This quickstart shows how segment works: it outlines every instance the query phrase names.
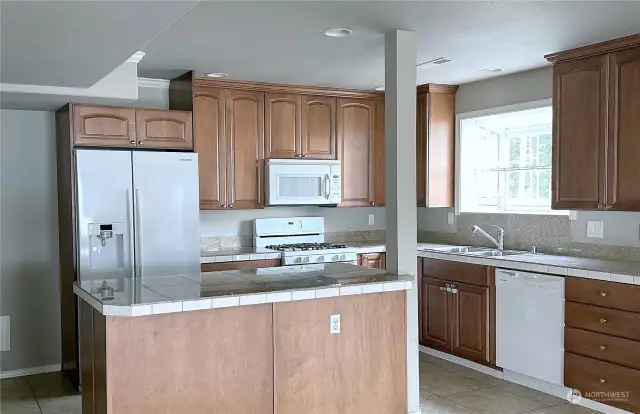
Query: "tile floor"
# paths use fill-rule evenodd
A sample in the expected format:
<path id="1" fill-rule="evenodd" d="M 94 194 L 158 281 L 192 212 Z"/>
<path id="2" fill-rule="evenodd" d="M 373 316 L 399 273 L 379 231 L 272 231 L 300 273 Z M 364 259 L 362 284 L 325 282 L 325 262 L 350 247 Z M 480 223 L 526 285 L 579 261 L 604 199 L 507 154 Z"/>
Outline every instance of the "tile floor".
<path id="1" fill-rule="evenodd" d="M 578 406 L 568 404 L 566 400 L 558 398 L 490 376 L 438 358 L 420 353 L 420 405 L 423 414 L 518 414 L 522 413 L 537 414 L 594 414 L 598 412 Z M 81 414 L 81 398 L 59 372 L 0 381 L 0 414 Z"/>
<path id="2" fill-rule="evenodd" d="M 67 379 L 59 372 L 16 378 L 0 380 L 0 414 L 81 414 L 81 395 L 74 391 Z"/>

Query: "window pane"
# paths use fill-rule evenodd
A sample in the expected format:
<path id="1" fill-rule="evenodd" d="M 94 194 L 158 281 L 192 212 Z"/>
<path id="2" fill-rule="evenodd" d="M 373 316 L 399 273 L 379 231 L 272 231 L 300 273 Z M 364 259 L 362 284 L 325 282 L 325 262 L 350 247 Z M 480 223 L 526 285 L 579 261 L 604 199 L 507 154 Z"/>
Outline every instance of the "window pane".
<path id="1" fill-rule="evenodd" d="M 541 134 L 539 137 L 539 145 L 538 149 L 539 153 L 540 161 L 539 165 L 544 166 L 551 166 L 551 134 Z"/>
<path id="2" fill-rule="evenodd" d="M 520 164 L 521 149 L 520 144 L 521 146 L 521 141 L 520 137 L 511 137 L 509 143 L 509 166 L 519 166 Z"/>
<path id="3" fill-rule="evenodd" d="M 512 198 L 517 198 L 519 195 L 519 187 L 520 179 L 519 172 L 512 172 L 510 173 L 509 174 L 509 197 Z"/>
<path id="4" fill-rule="evenodd" d="M 549 199 L 550 199 L 551 183 L 551 178 L 550 180 L 551 175 L 550 171 L 541 171 L 540 174 L 540 198 Z"/>

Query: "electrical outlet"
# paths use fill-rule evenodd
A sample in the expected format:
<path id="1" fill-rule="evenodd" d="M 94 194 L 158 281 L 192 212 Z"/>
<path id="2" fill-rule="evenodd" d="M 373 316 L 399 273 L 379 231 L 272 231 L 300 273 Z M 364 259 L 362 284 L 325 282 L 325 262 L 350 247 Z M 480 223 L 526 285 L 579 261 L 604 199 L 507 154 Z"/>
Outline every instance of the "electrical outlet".
<path id="1" fill-rule="evenodd" d="M 368 214 L 368 225 L 372 226 L 373 225 L 375 224 L 375 215 L 373 213 L 369 213 L 371 214 Z"/>
<path id="2" fill-rule="evenodd" d="M 447 217 L 447 221 L 448 225 L 453 225 L 454 223 L 454 214 L 453 212 L 449 212 Z"/>
<path id="3" fill-rule="evenodd" d="M 604 232 L 603 228 L 604 226 L 603 221 L 593 221 L 589 220 L 588 222 L 587 220 L 587 237 L 590 238 L 603 238 L 603 234 Z"/>
<path id="4" fill-rule="evenodd" d="M 330 334 L 339 334 L 340 332 L 341 327 L 340 318 L 340 314 L 334 314 L 330 315 Z"/>
<path id="5" fill-rule="evenodd" d="M 2 315 L 0 318 L 0 351 L 10 351 L 10 315 Z"/>

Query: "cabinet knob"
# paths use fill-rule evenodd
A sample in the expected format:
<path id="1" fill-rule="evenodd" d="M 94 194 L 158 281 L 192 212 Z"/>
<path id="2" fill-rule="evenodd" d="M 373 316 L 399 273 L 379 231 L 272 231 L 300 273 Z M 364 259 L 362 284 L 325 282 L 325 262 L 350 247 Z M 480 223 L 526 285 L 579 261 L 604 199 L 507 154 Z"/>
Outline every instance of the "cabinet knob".
<path id="1" fill-rule="evenodd" d="M 144 143 L 142 141 L 138 141 L 138 145 L 142 145 Z"/>
<path id="2" fill-rule="evenodd" d="M 131 140 L 130 143 L 130 144 L 134 144 L 137 142 L 135 140 Z"/>
<path id="3" fill-rule="evenodd" d="M 598 204 L 597 208 L 600 210 L 604 209 L 604 205 L 600 204 Z"/>
<path id="4" fill-rule="evenodd" d="M 301 157 L 306 158 L 307 158 L 307 156 L 309 155 L 305 154 Z"/>
<path id="5" fill-rule="evenodd" d="M 607 319 L 602 318 L 599 320 L 601 324 L 603 324 L 607 322 Z"/>
<path id="6" fill-rule="evenodd" d="M 228 208 L 232 208 L 235 206 L 233 204 L 229 204 L 228 207 Z"/>
<path id="7" fill-rule="evenodd" d="M 607 349 L 607 346 L 603 345 L 600 345 L 599 347 L 600 351 L 603 351 Z"/>
<path id="8" fill-rule="evenodd" d="M 445 287 L 440 287 L 438 288 L 442 291 L 447 291 L 447 288 Z"/>
<path id="9" fill-rule="evenodd" d="M 602 377 L 599 379 L 600 384 L 601 383 L 602 384 L 606 382 L 606 378 Z"/>
<path id="10" fill-rule="evenodd" d="M 604 208 L 606 208 L 606 210 L 608 210 L 612 208 L 612 205 L 608 205 Z"/>
<path id="11" fill-rule="evenodd" d="M 603 297 L 605 297 L 609 294 L 606 292 L 600 292 L 600 295 Z"/>
<path id="12" fill-rule="evenodd" d="M 228 205 L 224 204 L 223 203 L 222 208 L 227 208 L 227 206 Z"/>
<path id="13" fill-rule="evenodd" d="M 373 206 L 375 206 L 375 202 L 371 202 L 369 203 Z"/>

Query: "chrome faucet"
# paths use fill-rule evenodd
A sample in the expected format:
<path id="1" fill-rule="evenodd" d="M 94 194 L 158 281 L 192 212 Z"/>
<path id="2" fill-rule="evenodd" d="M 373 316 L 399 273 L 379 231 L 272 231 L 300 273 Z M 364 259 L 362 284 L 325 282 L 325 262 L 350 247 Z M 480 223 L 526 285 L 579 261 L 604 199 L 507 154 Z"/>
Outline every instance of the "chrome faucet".
<path id="1" fill-rule="evenodd" d="M 486 238 L 491 242 L 500 250 L 504 250 L 504 229 L 498 226 L 492 225 L 494 227 L 498 230 L 497 240 L 479 227 L 475 225 L 472 228 L 472 234 L 480 234 Z"/>

